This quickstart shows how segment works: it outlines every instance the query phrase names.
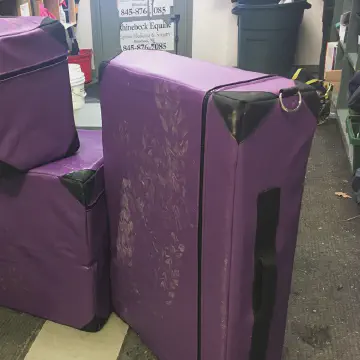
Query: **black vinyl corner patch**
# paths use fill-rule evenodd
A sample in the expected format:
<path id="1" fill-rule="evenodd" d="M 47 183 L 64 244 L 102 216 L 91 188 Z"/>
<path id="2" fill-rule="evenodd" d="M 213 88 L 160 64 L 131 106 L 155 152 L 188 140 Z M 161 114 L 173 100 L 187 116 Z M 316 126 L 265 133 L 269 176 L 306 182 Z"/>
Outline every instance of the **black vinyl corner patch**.
<path id="1" fill-rule="evenodd" d="M 21 174 L 23 172 L 18 169 L 2 161 L 0 161 L 0 178 L 7 178 Z"/>
<path id="2" fill-rule="evenodd" d="M 47 17 L 46 16 L 41 23 L 40 28 L 51 36 L 60 43 L 67 49 L 68 47 L 66 37 L 65 29 L 64 26 L 58 21 Z"/>
<path id="3" fill-rule="evenodd" d="M 321 102 L 320 97 L 317 92 L 315 88 L 310 85 L 305 84 L 299 81 L 295 81 L 296 87 L 301 93 L 303 99 L 307 106 L 314 116 L 316 118 L 318 118 L 320 113 L 321 107 Z"/>
<path id="4" fill-rule="evenodd" d="M 79 202 L 86 207 L 90 206 L 92 200 L 93 190 L 95 185 L 96 171 L 94 170 L 81 170 L 67 174 L 60 177 L 60 181 Z"/>
<path id="5" fill-rule="evenodd" d="M 260 124 L 262 120 L 270 111 L 276 103 L 278 98 L 275 94 L 266 92 L 252 92 L 220 91 L 213 94 L 214 102 L 226 125 L 232 135 L 237 141 L 239 143 L 243 141 L 251 134 L 255 131 Z"/>
<path id="6" fill-rule="evenodd" d="M 100 318 L 96 316 L 91 320 L 91 322 L 90 323 L 84 326 L 81 330 L 86 332 L 93 333 L 99 332 L 104 326 L 108 319 L 106 318 Z"/>

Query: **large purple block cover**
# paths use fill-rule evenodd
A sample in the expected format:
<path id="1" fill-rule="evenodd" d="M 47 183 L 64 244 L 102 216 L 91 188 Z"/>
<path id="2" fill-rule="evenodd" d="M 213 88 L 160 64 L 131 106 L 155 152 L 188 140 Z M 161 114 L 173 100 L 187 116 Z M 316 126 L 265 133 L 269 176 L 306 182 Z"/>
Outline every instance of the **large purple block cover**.
<path id="1" fill-rule="evenodd" d="M 81 148 L 76 155 L 32 170 L 28 173 L 0 179 L 0 305 L 11 308 L 73 327 L 90 331 L 99 330 L 108 317 L 110 309 L 108 249 L 109 245 L 107 212 L 104 191 L 103 158 L 101 131 L 80 131 Z"/>
<path id="2" fill-rule="evenodd" d="M 16 17 L 12 18 L 0 18 L 0 94 L 0 177 L 12 170 L 26 171 L 49 162 L 71 155 L 77 151 L 79 144 L 74 122 L 69 75 L 67 61 L 67 46 L 64 27 L 58 22 L 48 18 L 34 17 Z"/>
<path id="3" fill-rule="evenodd" d="M 305 171 L 312 139 L 316 125 L 316 114 L 319 104 L 316 93 L 309 87 L 295 85 L 292 80 L 222 67 L 161 52 L 138 52 L 125 52 L 103 66 L 101 85 L 105 177 L 110 221 L 112 261 L 111 266 L 113 301 L 116 312 L 133 327 L 161 360 L 281 360 L 281 355 Z"/>

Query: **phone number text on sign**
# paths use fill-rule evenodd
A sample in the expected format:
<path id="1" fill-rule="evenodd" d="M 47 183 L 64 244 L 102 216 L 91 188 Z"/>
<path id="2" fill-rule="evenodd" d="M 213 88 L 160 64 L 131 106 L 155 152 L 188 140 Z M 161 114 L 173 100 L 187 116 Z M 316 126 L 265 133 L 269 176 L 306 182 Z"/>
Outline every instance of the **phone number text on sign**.
<path id="1" fill-rule="evenodd" d="M 148 16 L 148 0 L 117 0 L 118 5 L 118 9 L 120 18 L 137 17 Z"/>
<path id="2" fill-rule="evenodd" d="M 134 50 L 167 50 L 166 47 L 166 43 L 152 43 L 150 44 L 140 44 L 124 45 L 122 48 L 123 51 Z"/>
<path id="3" fill-rule="evenodd" d="M 173 23 L 167 23 L 162 20 L 145 20 L 143 21 L 123 22 L 120 27 L 120 43 L 122 51 L 133 50 L 158 50 L 173 51 L 175 38 L 174 25 Z"/>
<path id="4" fill-rule="evenodd" d="M 120 9 L 120 17 L 130 17 L 147 16 L 148 14 L 148 10 L 147 8 L 143 8 L 140 7 L 136 8 Z"/>
<path id="5" fill-rule="evenodd" d="M 158 7 L 153 7 L 152 11 L 152 15 L 156 16 L 157 15 L 165 15 L 170 14 L 170 7 L 165 6 L 162 6 Z"/>

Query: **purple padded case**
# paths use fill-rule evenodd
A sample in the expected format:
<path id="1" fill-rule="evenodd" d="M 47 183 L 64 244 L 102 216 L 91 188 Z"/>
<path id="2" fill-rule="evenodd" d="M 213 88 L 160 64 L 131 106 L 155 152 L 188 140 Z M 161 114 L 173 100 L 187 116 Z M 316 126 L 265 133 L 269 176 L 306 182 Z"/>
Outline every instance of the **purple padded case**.
<path id="1" fill-rule="evenodd" d="M 319 100 L 314 90 L 305 86 L 295 87 L 293 80 L 227 68 L 166 53 L 137 51 L 124 53 L 103 66 L 101 76 L 101 102 L 102 106 L 105 179 L 110 219 L 112 295 L 115 311 L 139 333 L 143 340 L 161 360 L 280 360 L 282 349 L 305 171 L 316 123 Z"/>
<path id="2" fill-rule="evenodd" d="M 79 144 L 74 122 L 69 75 L 67 61 L 67 47 L 64 27 L 58 22 L 48 18 L 34 17 L 16 17 L 12 18 L 0 18 L 0 165 L 0 177 L 12 170 L 26 171 L 38 166 L 72 155 L 77 151 Z"/>
<path id="3" fill-rule="evenodd" d="M 109 244 L 107 211 L 104 192 L 103 157 L 101 131 L 83 131 L 79 131 L 81 147 L 76 155 L 32 170 L 28 173 L 0 179 L 0 306 L 4 306 L 87 331 L 96 331 L 100 329 L 108 317 L 110 309 L 109 277 Z"/>

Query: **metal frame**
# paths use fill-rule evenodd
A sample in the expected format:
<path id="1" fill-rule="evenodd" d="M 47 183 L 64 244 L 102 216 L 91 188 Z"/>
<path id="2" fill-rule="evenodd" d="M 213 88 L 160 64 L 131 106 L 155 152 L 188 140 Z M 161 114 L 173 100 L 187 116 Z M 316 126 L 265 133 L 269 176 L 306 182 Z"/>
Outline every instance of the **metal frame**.
<path id="1" fill-rule="evenodd" d="M 346 128 L 346 120 L 349 114 L 348 103 L 348 86 L 351 79 L 357 71 L 360 71 L 360 46 L 358 45 L 358 41 L 360 34 L 360 18 L 356 17 L 360 10 L 360 2 L 357 0 L 336 0 L 333 23 L 334 25 L 340 21 L 341 14 L 348 11 L 351 11 L 350 23 L 349 25 L 348 32 L 345 42 L 339 41 L 337 55 L 335 65 L 335 69 L 342 71 L 340 90 L 338 94 L 334 94 L 334 101 L 338 117 L 339 128 L 342 136 L 345 149 L 347 153 L 351 168 L 353 171 L 354 159 L 354 147 L 350 143 Z M 335 38 L 339 39 L 339 36 L 335 34 Z"/>
<path id="2" fill-rule="evenodd" d="M 97 78 L 97 74 L 101 60 L 103 57 L 102 34 L 101 17 L 101 13 L 100 0 L 90 0 L 91 12 L 92 29 L 93 43 L 94 59 L 96 76 Z"/>
<path id="3" fill-rule="evenodd" d="M 94 60 L 95 62 L 96 73 L 104 56 L 103 39 L 101 18 L 101 10 L 100 1 L 117 1 L 115 0 L 90 0 L 91 10 L 92 29 L 93 39 Z M 193 18 L 193 0 L 180 0 L 185 2 L 186 11 L 185 9 L 186 17 L 185 21 L 186 23 L 186 35 L 185 42 L 186 56 L 192 57 Z"/>

